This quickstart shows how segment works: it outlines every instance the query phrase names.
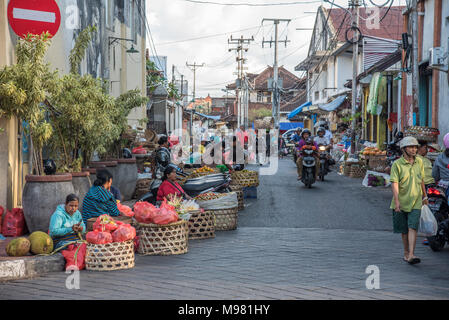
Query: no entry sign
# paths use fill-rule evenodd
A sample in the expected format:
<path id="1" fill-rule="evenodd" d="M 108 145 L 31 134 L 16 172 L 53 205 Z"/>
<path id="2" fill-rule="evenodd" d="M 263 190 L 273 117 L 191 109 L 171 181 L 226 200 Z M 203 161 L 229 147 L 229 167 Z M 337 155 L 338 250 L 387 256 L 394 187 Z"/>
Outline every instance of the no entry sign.
<path id="1" fill-rule="evenodd" d="M 23 38 L 29 33 L 41 35 L 44 32 L 49 32 L 53 37 L 57 32 L 61 22 L 61 16 L 59 8 L 57 4 L 54 0 L 10 0 L 7 12 L 9 22 L 12 28 L 17 35 Z"/>

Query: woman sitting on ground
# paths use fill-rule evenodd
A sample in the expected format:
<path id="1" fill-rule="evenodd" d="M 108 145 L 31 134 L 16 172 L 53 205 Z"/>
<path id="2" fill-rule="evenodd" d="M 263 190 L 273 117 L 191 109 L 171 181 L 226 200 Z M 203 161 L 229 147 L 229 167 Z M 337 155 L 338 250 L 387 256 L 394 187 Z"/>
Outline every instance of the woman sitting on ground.
<path id="1" fill-rule="evenodd" d="M 57 249 L 72 241 L 80 240 L 78 233 L 82 234 L 86 232 L 86 228 L 81 214 L 78 210 L 79 204 L 79 198 L 74 194 L 69 194 L 66 198 L 65 205 L 63 204 L 59 205 L 53 214 L 50 221 L 49 234 L 52 237 L 54 245 L 54 249 Z"/>
<path id="2" fill-rule="evenodd" d="M 193 199 L 187 195 L 183 189 L 176 180 L 176 171 L 174 167 L 168 166 L 164 171 L 164 175 L 162 179 L 163 181 L 159 188 L 157 195 L 157 201 L 163 201 L 165 197 L 166 199 L 173 195 L 181 196 L 188 200 Z"/>
<path id="3" fill-rule="evenodd" d="M 109 191 L 111 187 L 112 183 L 112 174 L 107 170 L 98 170 L 94 184 L 89 190 L 84 199 L 83 202 L 82 214 L 84 223 L 87 223 L 87 220 L 94 217 L 97 217 L 104 214 L 114 217 L 121 215 L 121 214 L 117 207 L 117 202 L 113 194 Z"/>

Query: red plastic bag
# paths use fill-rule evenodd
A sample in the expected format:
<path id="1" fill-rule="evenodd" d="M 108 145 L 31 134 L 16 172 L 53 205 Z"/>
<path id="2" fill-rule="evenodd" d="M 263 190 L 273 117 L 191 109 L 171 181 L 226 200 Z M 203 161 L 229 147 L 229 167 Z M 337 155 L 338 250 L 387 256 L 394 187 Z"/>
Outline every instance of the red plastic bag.
<path id="1" fill-rule="evenodd" d="M 66 260 L 66 264 L 65 269 L 68 270 L 70 266 L 73 271 L 73 269 L 77 270 L 81 270 L 85 269 L 85 260 L 87 244 L 85 243 L 81 243 L 83 244 L 72 244 L 68 246 L 66 250 L 62 250 L 61 252 L 64 257 Z"/>
<path id="2" fill-rule="evenodd" d="M 0 234 L 2 231 L 2 218 L 4 211 L 4 209 L 1 205 L 0 208 Z"/>
<path id="3" fill-rule="evenodd" d="M 138 202 L 134 205 L 134 209 L 135 215 L 134 217 L 138 222 L 146 224 L 153 223 L 152 221 L 154 216 L 155 215 L 159 212 L 159 208 L 157 208 L 151 204 L 147 202 Z"/>
<path id="4" fill-rule="evenodd" d="M 118 227 L 117 221 L 116 221 L 110 216 L 106 214 L 99 216 L 93 225 L 93 230 L 104 231 L 111 232 L 115 231 Z M 104 225 L 104 230 L 103 228 Z"/>
<path id="5" fill-rule="evenodd" d="M 133 210 L 129 207 L 120 203 L 118 203 L 117 206 L 118 210 L 123 214 L 129 217 L 133 217 L 134 215 L 134 214 Z"/>
<path id="6" fill-rule="evenodd" d="M 134 251 L 137 252 L 138 250 L 138 249 L 140 242 L 139 236 L 136 236 L 134 239 Z"/>
<path id="7" fill-rule="evenodd" d="M 132 150 L 133 155 L 134 154 L 146 154 L 147 152 L 147 151 L 143 146 L 140 146 L 135 148 Z"/>
<path id="8" fill-rule="evenodd" d="M 136 232 L 135 228 L 128 224 L 125 224 L 120 226 L 117 230 L 112 233 L 112 238 L 113 242 L 122 242 L 134 239 L 136 236 Z"/>
<path id="9" fill-rule="evenodd" d="M 11 211 L 7 211 L 3 222 L 2 229 L 2 233 L 6 238 L 6 236 L 13 237 L 17 237 L 26 234 L 28 231 L 26 225 L 24 214 L 22 209 L 18 208 L 15 208 Z"/>
<path id="10" fill-rule="evenodd" d="M 177 221 L 178 221 L 179 217 L 173 206 L 167 204 L 166 199 L 165 199 L 161 205 L 158 214 L 154 215 L 152 220 L 154 224 L 164 225 L 167 224 L 173 223 Z"/>
<path id="11" fill-rule="evenodd" d="M 86 236 L 86 240 L 90 243 L 95 244 L 104 244 L 111 243 L 112 241 L 112 235 L 108 232 L 104 232 L 96 230 L 93 231 L 89 232 L 88 232 Z"/>

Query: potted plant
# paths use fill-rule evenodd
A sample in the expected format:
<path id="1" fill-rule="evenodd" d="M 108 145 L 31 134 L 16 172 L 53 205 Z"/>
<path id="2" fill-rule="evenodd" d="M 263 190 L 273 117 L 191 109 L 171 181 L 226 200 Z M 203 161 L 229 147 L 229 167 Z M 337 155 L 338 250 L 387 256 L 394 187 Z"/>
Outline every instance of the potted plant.
<path id="1" fill-rule="evenodd" d="M 22 195 L 22 204 L 27 225 L 30 232 L 39 231 L 47 232 L 50 218 L 57 205 L 63 203 L 67 194 L 74 192 L 71 174 L 65 174 L 45 176 L 42 158 L 42 149 L 54 133 L 52 127 L 46 118 L 46 114 L 51 107 L 47 100 L 49 96 L 57 94 L 61 89 L 57 72 L 52 72 L 48 63 L 43 60 L 50 43 L 51 36 L 48 32 L 41 35 L 28 35 L 18 41 L 16 48 L 17 63 L 11 66 L 4 67 L 0 72 L 0 110 L 1 116 L 14 117 L 26 122 L 30 139 L 31 157 L 30 174 L 25 177 L 26 182 Z"/>

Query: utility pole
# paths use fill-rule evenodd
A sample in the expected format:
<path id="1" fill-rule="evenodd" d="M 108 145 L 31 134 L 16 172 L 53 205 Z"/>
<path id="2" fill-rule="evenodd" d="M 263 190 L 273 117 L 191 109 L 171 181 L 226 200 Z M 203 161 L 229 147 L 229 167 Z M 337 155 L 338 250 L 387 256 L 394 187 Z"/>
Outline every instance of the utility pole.
<path id="1" fill-rule="evenodd" d="M 413 113 L 418 113 L 419 107 L 418 101 L 419 97 L 418 79 L 419 75 L 418 60 L 418 7 L 417 0 L 412 0 L 412 94 L 413 100 L 412 109 L 410 113 L 409 112 L 409 117 L 413 118 Z M 404 127 L 408 126 L 410 123 L 414 123 L 409 118 Z"/>
<path id="2" fill-rule="evenodd" d="M 236 95 L 237 103 L 238 123 L 238 127 L 242 126 L 242 121 L 246 131 L 248 128 L 248 106 L 249 102 L 248 95 L 248 86 L 246 78 L 244 74 L 244 65 L 246 60 L 243 56 L 243 52 L 247 52 L 249 48 L 243 46 L 245 45 L 249 45 L 251 41 L 254 41 L 254 37 L 248 38 L 243 38 L 243 34 L 240 38 L 232 38 L 228 39 L 228 44 L 236 45 L 236 47 L 228 49 L 229 52 L 236 50 L 237 56 L 236 60 L 238 64 L 237 71 L 238 78 L 237 91 L 237 97 Z"/>
<path id="3" fill-rule="evenodd" d="M 280 102 L 278 80 L 278 42 L 284 43 L 286 48 L 288 42 L 291 42 L 287 38 L 287 36 L 285 40 L 278 40 L 278 26 L 280 22 L 287 22 L 287 24 L 292 20 L 288 19 L 270 19 L 264 18 L 262 21 L 262 25 L 266 21 L 273 21 L 275 28 L 275 40 L 265 41 L 264 39 L 261 46 L 263 47 L 265 43 L 269 43 L 271 49 L 271 45 L 274 41 L 274 59 L 273 70 L 274 72 L 273 77 L 272 100 L 272 115 L 274 120 L 275 126 L 276 131 L 279 129 L 280 115 Z"/>
<path id="4" fill-rule="evenodd" d="M 359 8 L 360 4 L 359 0 L 352 0 L 351 6 L 353 7 L 353 12 L 352 19 L 353 17 L 352 27 L 354 31 L 353 34 L 353 67 L 352 90 L 352 108 L 351 112 L 352 118 L 352 123 L 351 130 L 352 128 L 351 141 L 351 155 L 354 155 L 356 151 L 356 120 L 355 116 L 356 112 L 357 94 L 357 87 L 358 65 L 358 50 L 359 52 L 358 36 L 361 36 L 355 31 L 359 24 Z"/>
<path id="5" fill-rule="evenodd" d="M 193 121 L 193 113 L 195 110 L 195 101 L 196 95 L 195 97 L 196 89 L 196 72 L 197 68 L 204 67 L 204 63 L 203 63 L 200 65 L 195 62 L 192 64 L 188 64 L 188 62 L 186 62 L 186 66 L 190 68 L 191 67 L 192 67 L 193 75 L 194 75 L 193 88 L 193 100 L 192 98 L 193 106 L 191 111 L 190 124 L 190 136 L 193 137 L 192 129 Z"/>

